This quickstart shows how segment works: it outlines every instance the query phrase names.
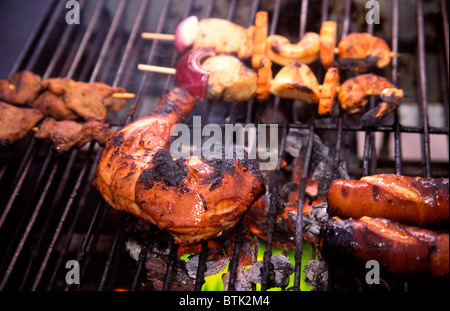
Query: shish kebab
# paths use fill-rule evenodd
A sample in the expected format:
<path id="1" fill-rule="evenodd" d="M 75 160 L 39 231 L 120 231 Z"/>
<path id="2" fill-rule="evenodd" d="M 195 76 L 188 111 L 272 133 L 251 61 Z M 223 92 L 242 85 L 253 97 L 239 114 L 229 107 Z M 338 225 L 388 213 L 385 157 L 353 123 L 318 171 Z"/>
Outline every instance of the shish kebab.
<path id="1" fill-rule="evenodd" d="M 389 64 L 392 57 L 400 56 L 396 53 L 392 53 L 385 40 L 367 33 L 352 33 L 340 40 L 337 47 L 337 25 L 335 21 L 326 21 L 322 25 L 319 33 L 308 32 L 296 43 L 291 43 L 288 38 L 278 35 L 265 36 L 267 47 L 265 53 L 272 61 L 280 65 L 285 65 L 294 60 L 308 64 L 319 58 L 326 69 L 334 65 L 335 53 L 339 56 L 335 64 L 341 69 L 362 72 L 377 68 L 382 68 Z M 213 48 L 217 54 L 233 54 L 243 60 L 252 57 L 259 44 L 258 28 L 261 20 L 267 20 L 267 12 L 261 11 L 256 13 L 255 25 L 248 28 L 243 27 L 225 19 L 213 18 L 207 18 L 199 20 L 197 16 L 190 16 L 182 20 L 177 26 L 174 34 L 142 33 L 142 38 L 173 41 L 177 52 L 181 55 L 191 49 L 204 48 Z"/>

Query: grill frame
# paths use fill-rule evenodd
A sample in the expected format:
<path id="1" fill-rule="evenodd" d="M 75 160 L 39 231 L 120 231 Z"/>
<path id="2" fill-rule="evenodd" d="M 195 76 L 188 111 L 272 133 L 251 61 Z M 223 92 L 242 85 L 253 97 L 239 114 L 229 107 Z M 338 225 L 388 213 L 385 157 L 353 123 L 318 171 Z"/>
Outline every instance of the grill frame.
<path id="1" fill-rule="evenodd" d="M 123 242 L 125 225 L 130 216 L 123 214 L 118 217 L 90 187 L 102 149 L 93 143 L 81 150 L 75 150 L 63 155 L 54 154 L 52 148 L 29 136 L 22 159 L 18 163 L 12 159 L 19 149 L 13 146 L 8 159 L 1 168 L 0 182 L 10 185 L 6 203 L 1 207 L 0 230 L 5 231 L 14 208 L 23 201 L 28 212 L 20 219 L 1 267 L 2 277 L 0 289 L 62 290 L 82 290 L 81 286 L 58 284 L 65 271 L 64 266 L 77 222 L 82 216 L 87 199 L 93 197 L 98 201 L 86 226 L 86 230 L 76 253 L 76 260 L 81 263 L 81 278 L 83 280 L 93 258 L 102 229 L 108 219 L 119 220 L 107 254 L 96 290 L 110 290 L 115 288 L 114 282 L 123 256 Z M 349 125 L 344 114 L 340 110 L 335 123 L 320 123 L 315 113 L 310 113 L 307 123 L 291 123 L 286 121 L 279 125 L 282 135 L 279 159 L 273 182 L 269 186 L 273 195 L 278 192 L 281 161 L 284 157 L 284 145 L 288 128 L 299 128 L 309 130 L 306 158 L 301 165 L 303 174 L 300 181 L 298 206 L 301 210 L 305 197 L 306 180 L 312 155 L 314 133 L 326 131 L 336 134 L 332 157 L 334 171 L 343 159 L 342 149 L 345 145 L 346 133 L 365 132 L 362 167 L 355 171 L 355 175 L 368 175 L 378 172 L 374 138 L 374 132 L 394 133 L 394 171 L 398 174 L 407 173 L 402 158 L 402 133 L 417 133 L 421 135 L 423 168 L 420 175 L 430 177 L 443 174 L 432 166 L 430 151 L 430 134 L 449 135 L 447 114 L 445 127 L 430 126 L 428 112 L 428 90 L 426 70 L 426 49 L 423 1 L 417 1 L 418 60 L 418 71 L 421 126 L 401 126 L 398 109 L 394 113 L 394 124 L 369 129 L 356 125 Z M 113 76 L 112 86 L 129 84 L 137 69 L 129 64 L 136 64 L 141 49 L 150 46 L 147 58 L 148 65 L 156 62 L 160 42 L 143 43 L 139 36 L 143 30 L 143 24 L 151 3 L 147 0 L 141 1 L 137 16 L 123 48 L 119 47 L 121 41 L 116 36 L 120 33 L 119 24 L 126 14 L 127 0 L 118 0 L 113 17 L 101 18 L 108 3 L 104 0 L 98 0 L 86 29 L 76 34 L 73 41 L 80 44 L 64 64 L 59 64 L 74 34 L 74 27 L 66 26 L 61 35 L 61 41 L 43 74 L 44 79 L 55 75 L 56 68 L 61 68 L 66 77 L 87 81 L 108 81 L 110 74 L 101 68 L 113 64 L 109 56 L 112 50 L 117 56 L 122 52 L 118 69 Z M 19 70 L 37 68 L 43 52 L 64 12 L 64 2 L 55 3 L 53 9 L 49 10 L 38 28 L 44 31 L 35 33 L 14 65 L 11 74 Z M 37 222 L 42 221 L 42 208 L 49 208 L 49 215 L 59 213 L 52 234 L 47 234 L 45 230 L 39 235 L 25 272 L 21 279 L 17 277 L 14 270 L 24 252 Z M 140 80 L 133 103 L 134 108 L 117 127 L 132 122 L 143 108 L 144 100 L 152 83 L 160 77 L 152 73 L 138 74 Z M 268 237 L 264 260 L 261 290 L 268 290 L 271 254 L 276 206 L 271 202 L 268 218 Z M 148 244 L 143 247 L 131 274 L 130 290 L 137 290 L 144 270 L 145 259 L 151 252 L 153 240 L 151 231 L 148 236 Z M 294 285 L 292 290 L 300 290 L 303 241 L 301 237 L 303 213 L 298 213 L 297 224 Z M 235 255 L 230 262 L 230 275 L 229 290 L 234 290 L 237 273 L 237 262 L 242 241 L 241 230 L 238 230 L 234 251 Z M 447 58 L 442 60 L 446 67 L 440 75 L 447 80 L 446 88 L 448 93 L 448 20 L 445 1 L 441 0 L 443 28 Z M 393 0 L 393 22 L 391 47 L 395 54 L 399 48 L 399 0 Z M 195 290 L 201 290 L 206 267 L 207 243 L 202 243 L 195 286 Z M 164 291 L 169 289 L 178 246 L 172 242 L 163 285 Z M 162 33 L 172 7 L 175 3 L 164 1 L 159 19 L 153 32 Z M 299 38 L 303 36 L 307 27 L 309 1 L 302 0 L 299 14 Z M 275 33 L 281 12 L 281 0 L 274 1 L 270 30 L 271 35 Z M 250 123 L 255 119 L 251 116 L 260 114 L 261 106 L 252 100 L 247 103 L 246 122 Z M 346 0 L 342 36 L 350 30 L 352 1 Z M 391 66 L 391 81 L 398 86 L 399 59 L 393 58 Z M 232 0 L 225 17 L 233 21 L 238 5 L 238 1 Z M 203 18 L 214 16 L 215 1 L 209 0 L 205 8 Z M 38 176 L 28 198 L 22 195 L 34 173 Z M 248 25 L 253 24 L 255 14 L 261 5 L 259 0 L 251 2 L 251 17 Z M 322 0 L 321 21 L 328 19 L 329 0 Z M 104 41 L 91 39 L 103 34 L 95 31 L 102 25 L 108 25 Z M 192 0 L 187 2 L 182 17 L 189 16 L 196 4 Z M 213 102 L 205 101 L 206 107 L 201 119 L 207 120 Z M 12 176 L 8 171 L 11 164 L 18 169 L 12 180 L 5 180 L 4 176 Z M 173 83 L 172 77 L 167 76 L 162 90 L 169 88 Z M 277 111 L 281 103 L 279 98 L 274 98 L 273 104 Z M 170 60 L 170 66 L 175 67 L 177 57 L 174 53 Z M 42 229 L 56 220 L 48 216 Z M 319 69 L 317 73 L 319 82 L 325 73 Z M 448 98 L 444 97 L 444 107 L 448 113 Z M 38 269 L 33 263 L 38 257 L 41 261 Z M 87 1 L 79 0 L 82 9 L 87 5 Z M 36 162 L 43 163 L 38 170 L 34 168 Z M 373 32 L 373 25 L 368 25 L 367 32 Z M 376 104 L 372 98 L 371 105 Z"/>

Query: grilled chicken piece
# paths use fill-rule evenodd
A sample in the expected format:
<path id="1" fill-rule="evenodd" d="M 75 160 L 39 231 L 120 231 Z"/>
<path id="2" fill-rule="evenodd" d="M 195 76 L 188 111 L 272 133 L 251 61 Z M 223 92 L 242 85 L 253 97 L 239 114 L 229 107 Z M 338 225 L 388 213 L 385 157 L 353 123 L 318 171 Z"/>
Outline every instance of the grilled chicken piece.
<path id="1" fill-rule="evenodd" d="M 42 82 L 43 87 L 57 96 L 60 96 L 66 107 L 67 108 L 73 111 L 78 115 L 87 120 L 105 121 L 108 108 L 113 111 L 117 111 L 123 108 L 126 103 L 126 99 L 112 98 L 113 93 L 118 93 L 125 92 L 125 89 L 118 87 L 112 87 L 103 83 L 95 82 L 92 83 L 78 82 L 68 78 L 53 78 L 44 80 Z"/>
<path id="2" fill-rule="evenodd" d="M 320 43 L 319 35 L 317 33 L 307 32 L 298 43 L 294 44 L 290 43 L 289 39 L 279 35 L 272 35 L 267 38 L 267 54 L 272 61 L 283 66 L 288 64 L 293 61 L 299 61 L 308 64 L 314 61 L 319 57 Z"/>
<path id="3" fill-rule="evenodd" d="M 320 58 L 323 66 L 327 69 L 334 65 L 334 50 L 336 46 L 337 34 L 337 23 L 334 21 L 327 21 L 322 24 L 320 31 Z"/>
<path id="4" fill-rule="evenodd" d="M 324 81 L 322 86 L 320 90 L 320 96 L 318 110 L 319 115 L 330 115 L 333 109 L 337 92 L 339 85 L 339 73 L 337 68 L 333 67 L 328 69 L 325 75 Z"/>
<path id="5" fill-rule="evenodd" d="M 253 47 L 254 27 L 244 28 L 227 20 L 215 18 L 206 18 L 208 19 L 203 19 L 198 22 L 198 31 L 193 44 L 193 49 L 206 47 L 213 48 L 217 54 L 235 54 L 241 59 L 245 59 L 252 56 Z"/>
<path id="6" fill-rule="evenodd" d="M 344 220 L 334 217 L 322 228 L 319 247 L 323 256 L 330 262 L 340 265 L 351 265 L 355 263 L 360 267 L 364 267 L 369 260 L 375 260 L 379 263 L 382 270 L 380 274 L 387 273 L 392 275 L 415 276 L 430 276 L 447 280 L 449 276 L 449 235 L 445 233 L 437 233 L 430 230 L 401 225 L 390 220 L 378 218 L 364 217 L 357 220 L 352 219 Z"/>
<path id="7" fill-rule="evenodd" d="M 67 108 L 64 102 L 60 97 L 49 91 L 45 91 L 36 99 L 30 102 L 30 106 L 39 110 L 45 115 L 54 117 L 57 120 L 74 120 L 78 118 L 77 114 L 71 110 Z"/>
<path id="8" fill-rule="evenodd" d="M 449 218 L 449 183 L 448 178 L 433 179 L 433 178 L 410 177 L 391 174 L 381 174 L 363 177 L 359 180 L 334 180 L 329 188 L 327 197 L 330 211 L 340 217 L 346 218 L 350 217 L 357 218 L 364 216 L 387 218 L 391 220 L 411 225 L 426 227 L 434 227 L 448 224 Z"/>
<path id="9" fill-rule="evenodd" d="M 201 159 L 195 156 L 174 160 L 168 151 L 170 144 L 170 133 L 172 126 L 188 117 L 195 105 L 195 99 L 182 89 L 176 88 L 164 95 L 151 115 L 139 119 L 123 128 L 110 139 L 100 159 L 94 183 L 105 200 L 115 209 L 126 211 L 150 222 L 171 233 L 176 242 L 185 246 L 195 244 L 218 236 L 235 225 L 249 208 L 264 192 L 264 179 L 252 161 L 246 160 L 233 160 Z"/>
<path id="10" fill-rule="evenodd" d="M 247 101 L 254 97 L 256 93 L 257 81 L 257 74 L 251 69 L 247 67 L 238 59 L 229 55 L 217 55 L 206 59 L 201 65 L 202 68 L 210 72 L 206 94 L 207 99 L 217 100 L 223 97 L 223 101 Z"/>
<path id="11" fill-rule="evenodd" d="M 283 98 L 298 99 L 310 103 L 316 103 L 319 101 L 320 93 L 319 85 L 316 77 L 309 67 L 304 63 L 297 61 L 293 61 L 281 69 L 274 78 L 271 85 L 270 92 L 275 95 Z"/>
<path id="12" fill-rule="evenodd" d="M 348 114 L 353 114 L 361 112 L 368 103 L 367 95 L 380 95 L 384 89 L 390 88 L 398 90 L 391 95 L 403 96 L 403 91 L 396 89 L 394 85 L 385 78 L 372 74 L 363 74 L 347 80 L 339 87 L 338 98 L 342 109 Z M 399 103 L 401 98 L 391 98 L 391 101 L 395 101 Z M 384 97 L 385 101 L 388 98 Z"/>
<path id="13" fill-rule="evenodd" d="M 391 57 L 391 52 L 389 47 L 385 41 L 368 33 L 351 33 L 341 40 L 338 45 L 339 58 L 337 61 L 338 66 L 342 69 L 359 71 L 364 72 L 376 68 L 383 68 L 389 64 Z"/>
<path id="14" fill-rule="evenodd" d="M 35 134 L 36 138 L 46 140 L 53 143 L 54 149 L 58 152 L 65 152 L 72 148 L 81 148 L 87 143 L 93 140 L 98 141 L 101 145 L 105 145 L 108 140 L 115 132 L 109 128 L 107 124 L 94 120 L 88 121 L 84 123 L 80 123 L 70 120 L 57 121 L 52 118 L 48 118 L 43 121 L 38 130 Z"/>
<path id="15" fill-rule="evenodd" d="M 0 101 L 4 101 L 10 103 L 19 105 L 23 105 L 35 99 L 41 90 L 41 77 L 30 72 L 25 70 L 21 72 L 16 73 L 8 80 L 0 79 Z"/>
<path id="16" fill-rule="evenodd" d="M 20 108 L 0 101 L 0 145 L 4 145 L 12 143 L 24 137 L 32 127 L 33 128 L 44 116 L 39 110 L 31 108 Z"/>

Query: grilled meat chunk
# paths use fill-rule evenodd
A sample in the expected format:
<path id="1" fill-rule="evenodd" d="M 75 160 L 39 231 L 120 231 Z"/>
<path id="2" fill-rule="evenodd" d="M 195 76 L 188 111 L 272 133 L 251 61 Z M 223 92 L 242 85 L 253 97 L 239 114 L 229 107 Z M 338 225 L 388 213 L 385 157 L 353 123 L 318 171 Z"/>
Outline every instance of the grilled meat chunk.
<path id="1" fill-rule="evenodd" d="M 210 57 L 201 64 L 202 68 L 210 72 L 206 94 L 206 98 L 214 100 L 218 100 L 223 97 L 223 101 L 247 101 L 254 97 L 256 93 L 257 81 L 257 76 L 256 72 L 246 66 L 238 59 L 229 55 L 220 55 L 216 56 Z"/>
<path id="2" fill-rule="evenodd" d="M 49 91 L 45 91 L 36 99 L 30 102 L 30 106 L 39 110 L 45 115 L 54 117 L 57 120 L 74 120 L 78 117 L 76 113 L 71 110 L 67 108 L 62 98 Z"/>
<path id="3" fill-rule="evenodd" d="M 39 110 L 31 108 L 20 108 L 0 101 L 0 145 L 4 145 L 12 143 L 24 137 L 30 129 L 34 127 L 44 116 Z"/>
<path id="4" fill-rule="evenodd" d="M 115 209 L 126 211 L 148 221 L 169 232 L 174 236 L 176 242 L 183 245 L 192 245 L 219 236 L 224 231 L 234 226 L 248 209 L 265 191 L 264 180 L 254 163 L 248 160 L 239 160 L 201 159 L 195 156 L 174 160 L 169 153 L 170 133 L 172 126 L 188 117 L 195 105 L 195 99 L 184 90 L 176 88 L 164 95 L 151 115 L 139 119 L 123 128 L 110 139 L 100 159 L 94 184 L 99 190 L 104 199 Z"/>
<path id="5" fill-rule="evenodd" d="M 206 18 L 208 19 L 203 19 L 198 22 L 198 31 L 193 44 L 193 49 L 208 47 L 213 48 L 217 54 L 235 54 L 241 59 L 252 57 L 254 29 L 253 27 L 245 28 L 224 19 L 212 18 Z"/>
<path id="6" fill-rule="evenodd" d="M 358 218 L 365 216 L 387 218 L 394 221 L 423 227 L 436 226 L 448 224 L 449 218 L 449 183 L 448 178 L 433 179 L 429 178 L 400 176 L 393 174 L 380 174 L 364 177 L 359 180 L 334 180 L 329 189 L 327 197 L 330 211 L 343 218 Z"/>
<path id="7" fill-rule="evenodd" d="M 23 105 L 29 102 L 37 97 L 42 88 L 41 83 L 41 77 L 30 72 L 25 70 L 21 72 L 16 73 L 8 80 L 4 79 L 0 79 L 0 101 L 4 101 L 10 103 L 18 105 Z"/>
<path id="8" fill-rule="evenodd" d="M 78 115 L 87 120 L 106 121 L 107 109 L 115 111 L 122 109 L 126 103 L 125 99 L 114 98 L 110 97 L 115 93 L 125 92 L 125 89 L 118 87 L 112 87 L 105 84 L 97 82 L 89 83 L 79 82 L 66 78 L 54 78 L 43 80 L 42 83 L 43 87 L 57 96 L 60 96 L 66 107 L 67 108 L 73 111 Z"/>
<path id="9" fill-rule="evenodd" d="M 113 130 L 109 128 L 107 124 L 94 120 L 88 121 L 84 123 L 80 123 L 70 120 L 57 121 L 52 118 L 48 118 L 43 121 L 35 135 L 39 139 L 43 139 L 52 142 L 55 150 L 59 152 L 64 152 L 72 148 L 80 148 L 90 141 L 94 140 L 105 146 L 108 139 L 114 134 Z"/>
<path id="10" fill-rule="evenodd" d="M 355 263 L 363 267 L 370 260 L 376 260 L 380 265 L 381 269 L 391 275 L 414 275 L 431 276 L 436 278 L 449 279 L 449 235 L 445 233 L 437 233 L 433 231 L 409 226 L 405 226 L 389 220 L 380 218 L 363 217 L 357 220 L 353 219 L 344 220 L 334 217 L 321 230 L 320 245 L 321 254 L 330 262 L 347 265 Z"/>

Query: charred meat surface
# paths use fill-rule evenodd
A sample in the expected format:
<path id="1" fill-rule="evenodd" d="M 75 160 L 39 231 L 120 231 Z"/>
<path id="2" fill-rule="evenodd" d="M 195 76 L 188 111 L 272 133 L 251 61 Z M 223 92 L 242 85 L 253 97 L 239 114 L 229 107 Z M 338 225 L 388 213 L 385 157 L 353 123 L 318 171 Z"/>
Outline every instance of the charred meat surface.
<path id="1" fill-rule="evenodd" d="M 195 99 L 182 89 L 176 88 L 165 94 L 158 104 L 153 114 L 139 119 L 123 128 L 110 139 L 99 162 L 95 184 L 106 201 L 116 209 L 126 211 L 150 222 L 170 232 L 174 237 L 176 242 L 183 245 L 192 245 L 218 236 L 235 225 L 253 203 L 263 194 L 265 189 L 263 177 L 250 160 L 224 160 L 204 159 L 194 156 L 179 160 L 172 159 L 168 150 L 170 142 L 170 130 L 173 125 L 187 118 L 195 106 Z"/>
<path id="2" fill-rule="evenodd" d="M 406 275 L 429 276 L 442 279 L 449 279 L 449 235 L 445 233 L 437 233 L 433 231 L 404 225 L 385 219 L 379 218 L 363 217 L 357 220 L 353 219 L 344 220 L 334 217 L 328 221 L 321 232 L 320 249 L 325 258 L 331 262 L 345 264 L 349 264 L 355 262 L 363 266 L 370 260 L 376 260 L 380 265 L 381 269 L 391 275 Z"/>
<path id="3" fill-rule="evenodd" d="M 364 177 L 359 180 L 334 180 L 329 189 L 327 197 L 330 211 L 340 217 L 346 218 L 350 217 L 357 218 L 364 216 L 387 218 L 391 220 L 411 225 L 426 227 L 435 227 L 449 223 L 449 189 L 448 178 L 432 179 L 434 178 L 411 177 L 392 174 L 380 174 Z"/>
<path id="4" fill-rule="evenodd" d="M 0 145 L 4 145 L 12 143 L 24 137 L 32 127 L 33 128 L 44 116 L 39 110 L 31 108 L 21 108 L 0 101 Z"/>
<path id="5" fill-rule="evenodd" d="M 35 99 L 41 90 L 42 87 L 41 82 L 41 76 L 36 75 L 29 71 L 22 71 L 14 74 L 9 80 L 5 79 L 0 79 L 0 100 L 10 103 L 18 105 L 23 105 Z"/>

